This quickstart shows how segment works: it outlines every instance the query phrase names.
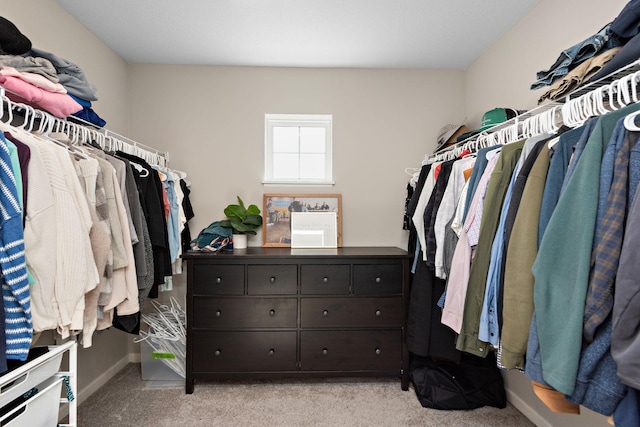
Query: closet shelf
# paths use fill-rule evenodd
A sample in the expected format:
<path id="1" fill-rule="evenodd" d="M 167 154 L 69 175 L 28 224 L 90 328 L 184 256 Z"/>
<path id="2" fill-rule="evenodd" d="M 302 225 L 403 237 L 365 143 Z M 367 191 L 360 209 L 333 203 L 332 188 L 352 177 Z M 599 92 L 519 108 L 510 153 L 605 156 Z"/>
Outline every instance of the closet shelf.
<path id="1" fill-rule="evenodd" d="M 558 100 L 548 101 L 517 116 L 480 133 L 467 138 L 450 146 L 434 151 L 433 156 L 443 154 L 472 142 L 482 135 L 488 135 L 496 133 L 511 126 L 516 125 L 534 116 L 539 115 L 557 107 L 560 107 L 567 103 L 588 93 L 611 84 L 613 82 L 627 76 L 631 76 L 635 73 L 640 72 L 640 59 L 600 79 L 580 87 Z M 611 95 L 607 92 L 603 92 L 604 97 Z M 640 75 L 636 78 L 640 81 Z"/>

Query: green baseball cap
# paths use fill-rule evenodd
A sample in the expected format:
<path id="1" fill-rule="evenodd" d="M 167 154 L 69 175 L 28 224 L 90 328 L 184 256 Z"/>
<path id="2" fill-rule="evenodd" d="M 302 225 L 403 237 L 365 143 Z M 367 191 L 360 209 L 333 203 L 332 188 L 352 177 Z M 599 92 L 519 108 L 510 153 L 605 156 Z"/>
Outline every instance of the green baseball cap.
<path id="1" fill-rule="evenodd" d="M 518 111 L 510 108 L 495 108 L 488 111 L 483 114 L 480 128 L 474 130 L 463 134 L 457 137 L 456 141 L 459 142 L 504 122 L 518 115 Z"/>

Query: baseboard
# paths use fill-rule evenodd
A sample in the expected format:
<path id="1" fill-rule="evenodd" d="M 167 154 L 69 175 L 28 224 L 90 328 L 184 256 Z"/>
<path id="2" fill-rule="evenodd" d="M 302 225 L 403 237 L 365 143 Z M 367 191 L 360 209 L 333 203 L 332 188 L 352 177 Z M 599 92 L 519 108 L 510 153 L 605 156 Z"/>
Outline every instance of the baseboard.
<path id="1" fill-rule="evenodd" d="M 511 391 L 507 389 L 506 392 L 507 396 L 507 400 L 515 407 L 532 422 L 538 427 L 554 427 L 549 421 L 544 418 L 535 410 L 528 404 L 516 394 Z"/>

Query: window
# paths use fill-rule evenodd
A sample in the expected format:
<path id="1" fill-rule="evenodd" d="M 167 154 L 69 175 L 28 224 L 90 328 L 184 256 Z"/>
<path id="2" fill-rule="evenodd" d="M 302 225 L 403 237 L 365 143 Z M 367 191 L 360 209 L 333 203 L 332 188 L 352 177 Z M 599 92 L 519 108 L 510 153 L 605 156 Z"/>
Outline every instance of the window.
<path id="1" fill-rule="evenodd" d="M 285 184 L 328 185 L 333 184 L 332 177 L 332 115 L 324 115 L 265 114 L 265 169 L 264 184 Z"/>

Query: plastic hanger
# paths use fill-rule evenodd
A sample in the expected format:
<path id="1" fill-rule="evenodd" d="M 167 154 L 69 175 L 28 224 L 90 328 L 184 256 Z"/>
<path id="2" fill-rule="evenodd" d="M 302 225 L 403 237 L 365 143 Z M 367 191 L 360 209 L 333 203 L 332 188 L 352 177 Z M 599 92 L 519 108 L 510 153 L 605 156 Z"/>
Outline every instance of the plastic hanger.
<path id="1" fill-rule="evenodd" d="M 608 95 L 609 106 L 614 110 L 616 110 L 620 108 L 620 106 L 615 103 L 617 92 L 617 86 L 613 84 L 609 84 L 607 89 Z"/>
<path id="2" fill-rule="evenodd" d="M 623 123 L 625 128 L 629 131 L 636 132 L 640 131 L 640 127 L 636 125 L 635 120 L 640 114 L 640 111 L 637 111 L 626 116 L 624 119 Z"/>
<path id="3" fill-rule="evenodd" d="M 631 87 L 632 99 L 634 103 L 640 102 L 638 95 L 637 87 L 640 80 L 640 71 L 633 73 L 630 83 Z"/>
<path id="4" fill-rule="evenodd" d="M 557 144 L 560 138 L 558 137 L 554 137 L 556 138 L 552 138 L 548 143 L 548 148 L 551 149 Z"/>
<path id="5" fill-rule="evenodd" d="M 548 111 L 550 128 L 549 127 L 548 132 L 552 133 L 556 133 L 558 132 L 560 128 L 560 124 L 557 123 L 557 118 L 559 114 L 560 110 L 560 106 L 557 106 Z"/>
<path id="6" fill-rule="evenodd" d="M 618 102 L 626 106 L 631 103 L 631 98 L 630 89 L 632 78 L 633 80 L 633 75 L 628 75 L 619 79 L 617 83 L 618 89 Z"/>
<path id="7" fill-rule="evenodd" d="M 601 88 L 598 88 L 593 92 L 592 97 L 595 101 L 595 111 L 597 115 L 602 115 L 606 114 L 611 111 L 607 109 L 604 104 L 604 87 L 599 87 Z"/>

